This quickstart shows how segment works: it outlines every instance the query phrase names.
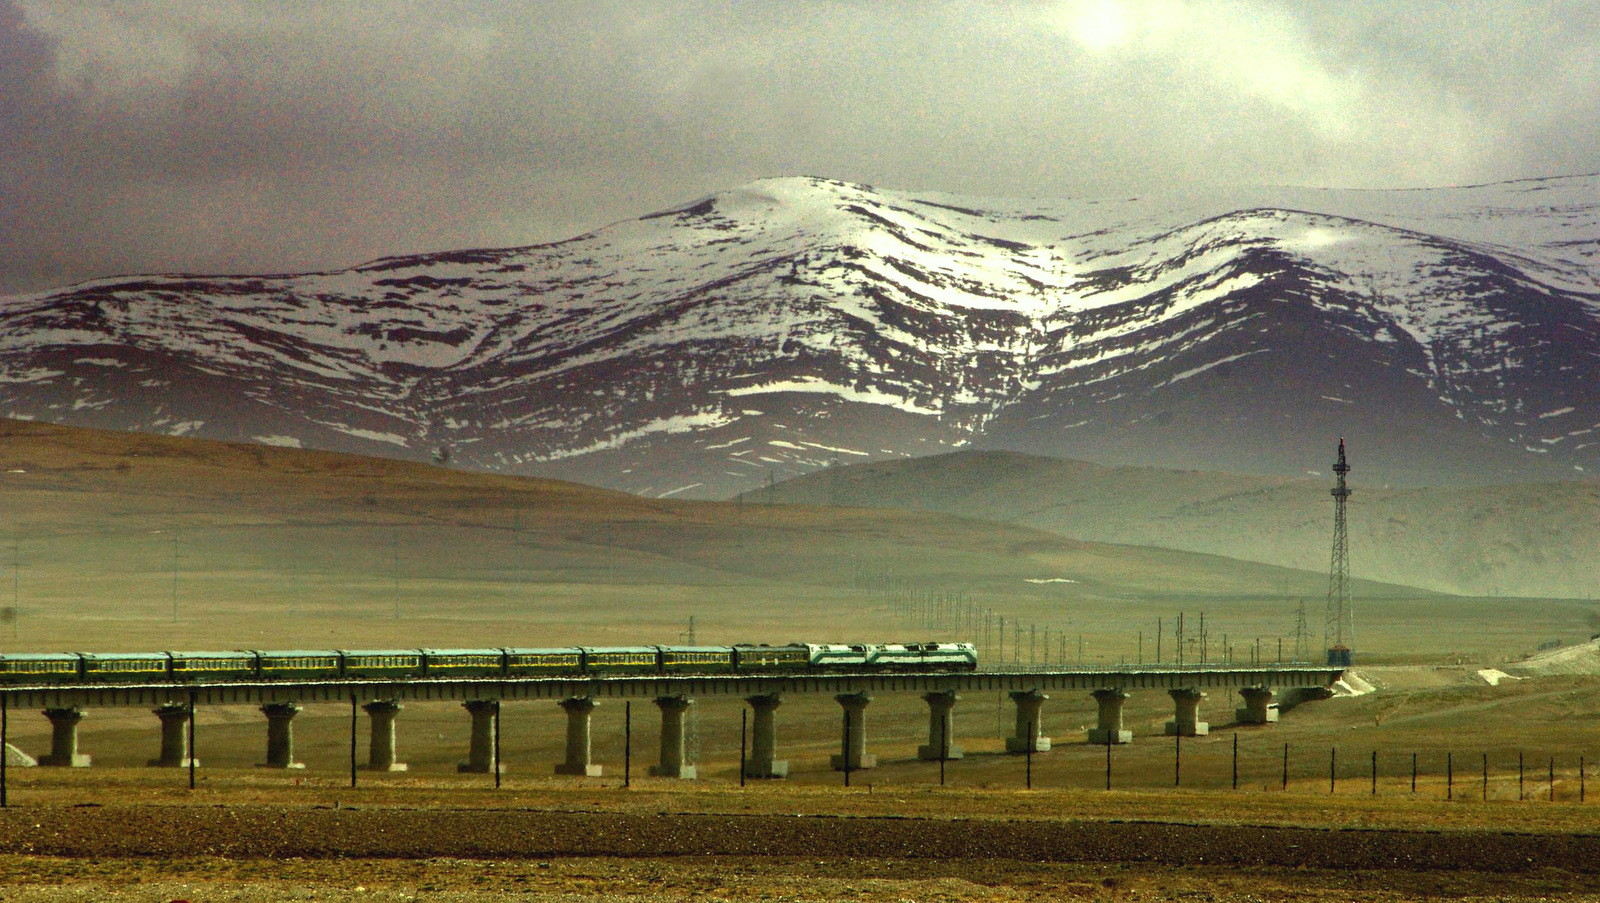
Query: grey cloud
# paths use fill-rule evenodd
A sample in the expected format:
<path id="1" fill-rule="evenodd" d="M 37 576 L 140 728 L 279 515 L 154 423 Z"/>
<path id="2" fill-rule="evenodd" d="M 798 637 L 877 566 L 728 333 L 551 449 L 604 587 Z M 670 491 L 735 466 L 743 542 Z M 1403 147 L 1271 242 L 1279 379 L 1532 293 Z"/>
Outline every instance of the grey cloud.
<path id="1" fill-rule="evenodd" d="M 1097 194 L 1186 182 L 1280 182 L 1397 186 L 1596 170 L 1595 5 L 1443 4 L 1191 4 L 1120 0 L 1041 2 L 791 2 L 387 3 L 124 2 L 110 7 L 62 0 L 0 0 L 0 217 L 0 291 L 26 290 L 109 273 L 158 270 L 273 271 L 341 266 L 393 252 L 551 240 L 762 176 L 807 173 L 906 187 L 1009 194 Z"/>

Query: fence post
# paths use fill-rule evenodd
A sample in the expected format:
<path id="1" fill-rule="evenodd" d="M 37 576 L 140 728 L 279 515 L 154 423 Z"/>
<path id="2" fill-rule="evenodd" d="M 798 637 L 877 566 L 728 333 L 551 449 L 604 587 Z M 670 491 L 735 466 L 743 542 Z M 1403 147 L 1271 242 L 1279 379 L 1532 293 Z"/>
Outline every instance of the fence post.
<path id="1" fill-rule="evenodd" d="M 189 760 L 188 767 L 189 789 L 194 791 L 196 783 L 196 765 L 197 753 L 195 747 L 195 717 L 196 693 L 192 690 L 189 695 L 189 715 L 187 728 L 188 732 Z"/>
<path id="2" fill-rule="evenodd" d="M 1447 800 L 1453 799 L 1453 753 L 1447 753 Z"/>
<path id="3" fill-rule="evenodd" d="M 1371 795 L 1375 796 L 1377 788 L 1377 750 L 1371 752 Z"/>
<path id="4" fill-rule="evenodd" d="M 1236 731 L 1232 739 L 1232 789 L 1237 791 L 1238 785 L 1238 736 Z"/>
<path id="5" fill-rule="evenodd" d="M 624 788 L 629 787 L 631 783 L 631 701 L 625 701 L 625 738 L 624 761 Z"/>
<path id="6" fill-rule="evenodd" d="M 940 776 L 940 786 L 944 788 L 946 781 L 946 762 L 949 757 L 949 739 L 948 735 L 950 722 L 948 718 L 941 718 L 940 724 L 941 728 Z"/>
<path id="7" fill-rule="evenodd" d="M 1107 791 L 1111 790 L 1112 770 L 1112 732 L 1108 731 L 1106 734 L 1106 759 L 1105 788 Z"/>
<path id="8" fill-rule="evenodd" d="M 1411 791 L 1414 795 L 1416 791 L 1417 775 L 1417 755 L 1414 751 L 1412 758 Z"/>
<path id="9" fill-rule="evenodd" d="M 350 697 L 351 711 L 351 717 L 350 722 L 351 726 L 349 750 L 350 780 L 350 787 L 355 788 L 357 784 L 357 744 L 358 722 L 357 696 L 353 692 Z M 191 748 L 191 759 L 194 754 Z"/>
<path id="10" fill-rule="evenodd" d="M 0 808 L 8 807 L 6 761 L 8 757 L 7 737 L 8 731 L 8 697 L 4 694 L 0 694 Z"/>
<path id="11" fill-rule="evenodd" d="M 1289 766 L 1289 744 L 1286 742 L 1283 749 L 1282 790 L 1286 791 L 1287 789 Z"/>
<path id="12" fill-rule="evenodd" d="M 498 790 L 501 786 L 501 726 L 502 722 L 501 711 L 501 700 L 498 696 L 495 700 L 494 732 L 493 737 L 494 754 L 492 764 L 494 775 L 494 787 Z"/>
<path id="13" fill-rule="evenodd" d="M 1174 773 L 1174 787 L 1181 787 L 1181 733 L 1174 734 L 1175 748 Z"/>
<path id="14" fill-rule="evenodd" d="M 1030 721 L 1028 725 L 1028 740 L 1026 750 L 1026 789 L 1031 790 L 1032 786 L 1032 769 L 1031 765 L 1035 743 L 1036 729 L 1034 721 Z"/>
<path id="15" fill-rule="evenodd" d="M 1482 791 L 1483 801 L 1487 802 L 1488 786 L 1488 767 L 1487 752 L 1482 755 L 1483 762 Z"/>
<path id="16" fill-rule="evenodd" d="M 1330 747 L 1330 795 L 1334 794 L 1336 789 L 1336 747 Z"/>
<path id="17" fill-rule="evenodd" d="M 1518 778 L 1519 802 L 1523 801 L 1525 797 L 1524 792 L 1524 769 L 1523 752 L 1519 750 L 1518 757 Z"/>
<path id="18" fill-rule="evenodd" d="M 740 787 L 746 787 L 746 756 L 748 709 L 741 708 L 741 740 L 739 766 L 739 779 Z"/>
<path id="19" fill-rule="evenodd" d="M 1579 771 L 1580 781 L 1580 787 L 1579 802 L 1582 803 L 1585 801 L 1585 759 L 1580 755 Z"/>
<path id="20" fill-rule="evenodd" d="M 1549 801 L 1554 803 L 1554 784 L 1553 761 L 1553 755 L 1549 761 L 1549 770 L 1548 774 L 1549 790 Z"/>
<path id="21" fill-rule="evenodd" d="M 844 786 L 848 788 L 851 782 L 851 736 L 849 714 L 847 708 L 843 713 L 843 770 Z"/>

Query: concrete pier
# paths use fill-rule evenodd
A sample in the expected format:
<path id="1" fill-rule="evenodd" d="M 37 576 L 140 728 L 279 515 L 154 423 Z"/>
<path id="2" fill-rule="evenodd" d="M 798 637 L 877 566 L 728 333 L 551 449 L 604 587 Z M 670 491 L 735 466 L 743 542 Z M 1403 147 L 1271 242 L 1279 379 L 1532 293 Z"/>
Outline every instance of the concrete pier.
<path id="1" fill-rule="evenodd" d="M 268 719 L 267 761 L 258 765 L 260 767 L 286 769 L 304 769 L 305 764 L 294 760 L 292 719 L 303 709 L 297 703 L 271 703 L 261 706 L 260 710 Z"/>
<path id="2" fill-rule="evenodd" d="M 1031 746 L 1033 752 L 1043 752 L 1051 749 L 1051 738 L 1043 735 L 1041 719 L 1042 703 L 1050 697 L 1036 688 L 1025 691 L 1013 691 L 1008 694 L 1016 706 L 1015 736 L 1006 738 L 1005 747 L 1009 753 L 1027 753 Z"/>
<path id="3" fill-rule="evenodd" d="M 776 732 L 775 711 L 782 702 L 781 696 L 775 693 L 747 697 L 746 701 L 754 711 L 750 752 L 745 764 L 745 776 L 749 778 L 783 778 L 787 776 L 788 762 L 776 759 L 777 736 Z"/>
<path id="4" fill-rule="evenodd" d="M 1124 704 L 1129 694 L 1119 688 L 1103 688 L 1090 693 L 1098 705 L 1098 714 L 1097 727 L 1088 731 L 1088 743 L 1100 745 L 1131 743 L 1133 732 L 1123 729 L 1122 713 Z"/>
<path id="5" fill-rule="evenodd" d="M 686 713 L 693 704 L 693 700 L 683 695 L 656 698 L 653 703 L 660 709 L 662 718 L 659 764 L 649 767 L 649 774 L 653 776 L 686 779 L 695 779 L 697 775 L 696 765 L 686 763 L 684 726 Z"/>
<path id="6" fill-rule="evenodd" d="M 953 691 L 935 691 L 922 695 L 929 707 L 929 743 L 918 747 L 918 758 L 923 761 L 955 760 L 963 758 L 963 749 L 954 742 L 954 728 L 953 713 L 954 705 L 961 698 Z"/>
<path id="7" fill-rule="evenodd" d="M 463 706 L 471 715 L 472 721 L 468 760 L 458 764 L 458 773 L 493 773 L 497 756 L 496 731 L 500 707 L 499 700 L 487 699 L 464 701 Z M 503 763 L 500 767 L 501 774 L 506 770 Z"/>
<path id="8" fill-rule="evenodd" d="M 870 695 L 859 693 L 838 694 L 834 697 L 844 709 L 846 726 L 843 730 L 841 754 L 829 757 L 833 770 L 844 771 L 847 763 L 850 771 L 873 768 L 877 765 L 876 756 L 866 753 L 866 738 L 865 709 L 872 700 Z"/>
<path id="9" fill-rule="evenodd" d="M 168 704 L 152 710 L 161 722 L 161 744 L 159 757 L 148 761 L 149 767 L 183 768 L 191 767 L 188 731 L 190 715 L 189 707 L 184 704 Z M 199 761 L 194 761 L 192 766 L 199 767 Z"/>
<path id="10" fill-rule="evenodd" d="M 598 777 L 602 775 L 603 766 L 591 763 L 591 715 L 597 703 L 590 697 L 572 697 L 558 703 L 566 712 L 568 717 L 566 743 L 566 761 L 555 766 L 555 774 Z"/>
<path id="11" fill-rule="evenodd" d="M 1164 725 L 1166 735 L 1203 736 L 1209 733 L 1209 724 L 1199 720 L 1199 703 L 1207 695 L 1196 688 L 1191 687 L 1168 690 L 1169 694 L 1175 702 L 1175 718 Z"/>
<path id="12" fill-rule="evenodd" d="M 64 767 L 89 767 L 92 757 L 78 752 L 78 739 L 77 726 L 84 716 L 83 710 L 75 707 L 45 709 L 42 714 L 50 721 L 52 729 L 51 752 L 37 759 L 39 766 Z"/>
<path id="13" fill-rule="evenodd" d="M 1241 724 L 1271 724 L 1278 719 L 1278 706 L 1272 700 L 1272 687 L 1246 687 L 1237 694 L 1245 698 L 1245 706 L 1241 709 L 1235 709 L 1234 715 Z"/>
<path id="14" fill-rule="evenodd" d="M 396 762 L 396 717 L 403 709 L 403 705 L 391 700 L 376 700 L 361 706 L 371 719 L 371 729 L 369 747 L 369 761 L 365 768 L 370 771 L 385 772 L 403 772 L 408 770 L 407 764 Z"/>
<path id="15" fill-rule="evenodd" d="M 1276 723 L 1279 719 L 1279 707 L 1273 703 L 1274 693 L 1270 687 L 1260 686 L 1240 689 L 1240 694 L 1246 705 L 1236 710 L 1236 718 L 1240 723 L 1255 724 Z"/>

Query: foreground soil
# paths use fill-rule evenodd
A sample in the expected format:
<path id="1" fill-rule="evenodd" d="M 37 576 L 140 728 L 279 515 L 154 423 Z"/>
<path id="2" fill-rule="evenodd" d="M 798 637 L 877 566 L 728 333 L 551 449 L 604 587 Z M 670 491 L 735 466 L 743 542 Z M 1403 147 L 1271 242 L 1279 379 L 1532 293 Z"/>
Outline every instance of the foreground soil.
<path id="1" fill-rule="evenodd" d="M 178 805 L 120 804 L 71 806 L 32 804 L 0 811 L 0 900 L 210 900 L 795 899 L 949 900 L 1010 899 L 1223 900 L 1600 899 L 1600 832 L 1354 828 L 1034 817 L 737 814 L 683 811 L 583 811 L 522 808 L 363 807 L 267 804 Z"/>

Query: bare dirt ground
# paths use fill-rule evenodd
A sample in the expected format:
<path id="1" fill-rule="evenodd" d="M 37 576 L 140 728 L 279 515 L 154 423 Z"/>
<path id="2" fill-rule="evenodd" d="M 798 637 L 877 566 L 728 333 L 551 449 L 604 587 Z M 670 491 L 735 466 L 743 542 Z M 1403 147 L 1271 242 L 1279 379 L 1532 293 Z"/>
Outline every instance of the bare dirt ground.
<path id="1" fill-rule="evenodd" d="M 0 898 L 11 900 L 474 900 L 843 900 L 1229 900 L 1600 899 L 1600 834 L 1538 830 L 1335 828 L 1115 819 L 1122 795 L 1102 796 L 1100 817 L 1081 818 L 1091 799 L 1045 791 L 1021 809 L 1028 817 L 973 816 L 973 799 L 957 793 L 951 815 L 941 815 L 939 795 L 930 793 L 906 814 L 779 814 L 790 794 L 770 791 L 755 794 L 745 814 L 688 811 L 672 804 L 695 800 L 646 790 L 614 807 L 597 811 L 532 807 L 417 808 L 239 804 L 185 805 L 24 806 L 0 812 Z M 824 807 L 846 812 L 866 796 L 840 791 Z M 1205 793 L 1159 803 L 1204 813 Z M 523 802 L 583 802 L 556 792 Z M 1129 799 L 1137 810 L 1157 801 Z"/>

